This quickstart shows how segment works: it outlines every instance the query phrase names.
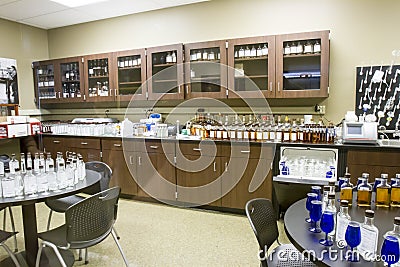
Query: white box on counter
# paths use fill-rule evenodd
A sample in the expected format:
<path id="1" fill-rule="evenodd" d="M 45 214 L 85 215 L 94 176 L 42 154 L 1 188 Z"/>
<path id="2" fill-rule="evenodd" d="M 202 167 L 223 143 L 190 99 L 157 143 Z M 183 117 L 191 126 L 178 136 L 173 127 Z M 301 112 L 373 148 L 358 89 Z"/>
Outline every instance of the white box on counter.
<path id="1" fill-rule="evenodd" d="M 6 123 L 1 123 L 0 126 L 0 138 L 9 138 L 27 136 L 28 134 L 28 128 L 29 124 L 27 123 L 10 124 Z"/>
<path id="2" fill-rule="evenodd" d="M 29 118 L 31 117 L 27 116 L 7 116 L 7 123 L 12 124 L 27 123 L 29 122 Z"/>

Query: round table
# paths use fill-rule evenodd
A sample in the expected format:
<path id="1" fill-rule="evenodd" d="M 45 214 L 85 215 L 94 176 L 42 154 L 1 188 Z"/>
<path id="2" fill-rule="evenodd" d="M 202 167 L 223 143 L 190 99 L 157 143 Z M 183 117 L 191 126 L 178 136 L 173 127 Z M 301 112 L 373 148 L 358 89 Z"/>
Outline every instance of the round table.
<path id="1" fill-rule="evenodd" d="M 286 212 L 284 218 L 285 231 L 289 239 L 296 248 L 301 252 L 306 251 L 304 250 L 314 251 L 317 258 L 316 264 L 319 266 L 383 266 L 383 262 L 371 262 L 365 261 L 360 257 L 361 261 L 357 263 L 348 262 L 344 260 L 345 250 L 337 247 L 335 241 L 333 246 L 329 247 L 322 246 L 318 241 L 324 237 L 325 233 L 323 232 L 315 234 L 308 231 L 309 223 L 305 222 L 305 218 L 310 216 L 305 208 L 306 198 L 293 203 Z M 373 206 L 372 208 L 375 212 L 375 217 L 374 221 L 379 230 L 378 247 L 378 254 L 379 254 L 383 239 L 383 235 L 388 231 L 393 229 L 393 218 L 400 215 L 400 208 L 376 208 Z M 349 207 L 349 213 L 352 221 L 364 222 L 364 213 L 367 208 L 361 208 L 354 204 Z M 336 261 L 332 254 L 337 256 Z M 337 205 L 338 211 L 340 207 Z"/>
<path id="2" fill-rule="evenodd" d="M 59 192 L 51 192 L 47 195 L 41 195 L 39 192 L 37 197 L 25 197 L 21 199 L 7 198 L 0 198 L 0 206 L 4 207 L 11 206 L 22 206 L 22 212 L 24 233 L 25 249 L 23 253 L 25 259 L 28 266 L 35 266 L 35 263 L 38 250 L 38 239 L 36 215 L 36 209 L 35 204 L 39 202 L 43 202 L 48 199 L 53 198 L 59 198 L 75 194 L 81 192 L 85 189 L 99 182 L 101 178 L 100 174 L 91 170 L 86 170 L 86 179 L 78 182 L 72 189 L 64 189 Z M 48 258 L 42 256 L 49 267 L 54 265 Z M 0 266 L 6 266 L 3 261 Z"/>

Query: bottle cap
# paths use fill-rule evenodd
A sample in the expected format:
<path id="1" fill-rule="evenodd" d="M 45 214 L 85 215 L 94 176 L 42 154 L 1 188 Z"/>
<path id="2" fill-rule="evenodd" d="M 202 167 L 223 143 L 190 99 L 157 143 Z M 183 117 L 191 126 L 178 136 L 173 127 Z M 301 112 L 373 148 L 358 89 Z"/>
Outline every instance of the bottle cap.
<path id="1" fill-rule="evenodd" d="M 340 202 L 340 206 L 344 207 L 348 207 L 349 203 L 349 201 L 347 200 L 341 200 Z"/>
<path id="2" fill-rule="evenodd" d="M 323 189 L 324 192 L 329 192 L 330 190 L 330 186 L 324 186 Z"/>
<path id="3" fill-rule="evenodd" d="M 400 217 L 395 217 L 394 220 L 394 224 L 399 225 L 400 225 Z"/>
<path id="4" fill-rule="evenodd" d="M 26 171 L 29 171 L 33 169 L 30 167 L 25 168 L 28 170 Z"/>
<path id="5" fill-rule="evenodd" d="M 398 173 L 394 176 L 397 178 L 400 178 L 400 173 Z"/>
<path id="6" fill-rule="evenodd" d="M 20 168 L 15 168 L 15 172 L 21 171 L 20 170 Z"/>
<path id="7" fill-rule="evenodd" d="M 6 173 L 10 173 L 10 169 L 6 168 L 8 169 L 4 169 L 5 174 Z"/>
<path id="8" fill-rule="evenodd" d="M 369 177 L 369 173 L 362 173 L 362 178 L 367 178 L 368 180 Z"/>
<path id="9" fill-rule="evenodd" d="M 370 218 L 374 218 L 374 211 L 372 210 L 366 210 L 365 213 L 365 217 Z"/>
<path id="10" fill-rule="evenodd" d="M 335 199 L 335 193 L 329 193 L 328 195 L 328 199 Z"/>
<path id="11" fill-rule="evenodd" d="M 382 175 L 381 173 L 381 178 L 388 179 L 388 174 L 387 173 L 383 173 Z"/>
<path id="12" fill-rule="evenodd" d="M 335 181 L 330 181 L 328 182 L 329 186 L 335 186 Z"/>
<path id="13" fill-rule="evenodd" d="M 349 173 L 345 173 L 344 177 L 347 178 L 351 178 L 351 174 Z"/>

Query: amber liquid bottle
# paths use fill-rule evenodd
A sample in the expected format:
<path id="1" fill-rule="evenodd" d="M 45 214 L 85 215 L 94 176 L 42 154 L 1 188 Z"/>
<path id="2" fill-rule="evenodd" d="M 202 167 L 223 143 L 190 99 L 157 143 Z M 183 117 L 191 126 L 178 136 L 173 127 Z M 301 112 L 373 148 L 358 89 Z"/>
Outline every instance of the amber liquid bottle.
<path id="1" fill-rule="evenodd" d="M 363 172 L 361 182 L 357 187 L 357 205 L 360 206 L 365 207 L 369 207 L 371 202 L 372 187 L 368 182 L 369 174 Z"/>
<path id="2" fill-rule="evenodd" d="M 392 185 L 390 199 L 390 206 L 393 207 L 400 207 L 400 174 L 396 174 L 395 182 Z"/>
<path id="3" fill-rule="evenodd" d="M 376 198 L 375 202 L 377 207 L 382 207 L 389 208 L 390 202 L 390 185 L 388 185 L 387 180 L 388 175 L 386 174 L 384 175 L 382 175 L 381 179 L 382 179 L 380 184 L 377 186 L 376 191 Z"/>

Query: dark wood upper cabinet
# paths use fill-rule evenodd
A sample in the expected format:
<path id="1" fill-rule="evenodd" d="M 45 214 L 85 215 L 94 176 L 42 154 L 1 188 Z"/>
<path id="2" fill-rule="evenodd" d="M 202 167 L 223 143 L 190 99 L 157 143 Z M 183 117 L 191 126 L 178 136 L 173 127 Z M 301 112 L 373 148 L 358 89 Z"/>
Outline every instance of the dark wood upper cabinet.
<path id="1" fill-rule="evenodd" d="M 117 91 L 115 84 L 115 69 L 113 70 L 111 66 L 115 66 L 114 61 L 113 53 L 103 53 L 105 54 L 88 55 L 84 57 L 85 88 L 85 94 L 84 99 L 88 102 L 114 101 Z"/>
<path id="2" fill-rule="evenodd" d="M 35 97 L 35 101 L 39 107 L 44 104 L 51 103 L 59 103 L 60 87 L 56 88 L 56 80 L 59 79 L 60 74 L 58 69 L 56 68 L 57 60 L 46 60 L 48 61 L 33 62 L 32 66 L 33 68 L 34 83 Z"/>
<path id="3" fill-rule="evenodd" d="M 83 61 L 83 57 L 74 57 L 70 58 L 66 58 L 62 59 L 56 61 L 56 72 L 60 73 L 55 77 L 57 78 L 55 81 L 56 88 L 59 88 L 57 97 L 60 101 L 62 103 L 80 102 L 84 101 L 85 91 L 85 78 Z"/>
<path id="4" fill-rule="evenodd" d="M 276 35 L 276 98 L 297 98 L 302 97 L 306 98 L 321 97 L 328 97 L 329 48 L 329 31 L 318 31 L 314 32 L 280 35 Z"/>
<path id="5" fill-rule="evenodd" d="M 228 73 L 228 98 L 249 97 L 253 97 L 258 98 L 263 96 L 267 98 L 271 98 L 275 97 L 275 36 L 262 36 L 260 37 L 255 37 L 234 39 L 228 40 L 228 64 L 229 68 Z"/>
<path id="6" fill-rule="evenodd" d="M 184 99 L 183 80 L 183 44 L 174 44 L 165 46 L 153 47 L 147 49 L 147 74 L 148 82 L 147 87 L 149 100 L 157 100 L 180 99 Z"/>
<path id="7" fill-rule="evenodd" d="M 221 40 L 219 41 L 214 41 L 197 43 L 185 44 L 184 46 L 185 62 L 185 84 L 186 96 L 187 98 L 198 97 L 227 98 L 226 92 L 227 84 L 227 71 L 226 64 L 227 66 L 226 40 Z"/>
<path id="8" fill-rule="evenodd" d="M 129 101 L 133 99 L 138 100 L 145 100 L 147 91 L 145 82 L 146 80 L 146 64 L 147 66 L 146 58 L 145 49 L 136 49 L 127 51 L 115 52 L 114 55 L 115 60 L 113 64 L 117 65 L 112 67 L 117 70 L 115 75 L 116 81 L 116 96 L 118 101 Z"/>

